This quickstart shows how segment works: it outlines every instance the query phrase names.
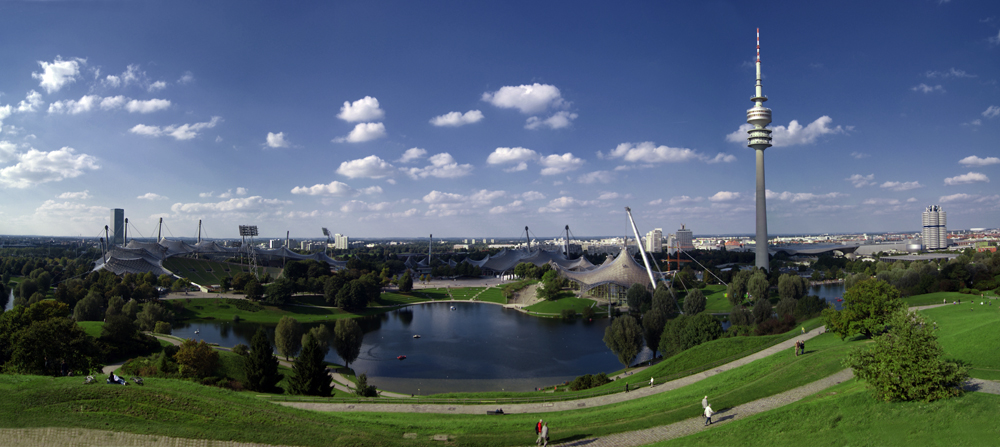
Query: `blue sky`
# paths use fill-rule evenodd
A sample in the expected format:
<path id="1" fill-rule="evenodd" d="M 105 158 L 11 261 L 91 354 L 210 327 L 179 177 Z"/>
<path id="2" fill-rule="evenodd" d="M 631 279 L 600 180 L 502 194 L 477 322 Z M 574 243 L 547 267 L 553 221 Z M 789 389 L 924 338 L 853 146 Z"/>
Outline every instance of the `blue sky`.
<path id="1" fill-rule="evenodd" d="M 99 235 L 112 208 L 124 208 L 136 235 L 152 236 L 161 216 L 168 236 L 193 237 L 201 218 L 208 238 L 236 237 L 238 224 L 257 224 L 264 237 L 320 238 L 322 227 L 353 237 L 516 237 L 527 224 L 538 237 L 556 236 L 567 223 L 576 236 L 630 234 L 623 206 L 631 206 L 641 231 L 659 227 L 670 233 L 684 223 L 697 234 L 754 232 L 754 154 L 745 143 L 745 110 L 753 105 L 755 30 L 760 27 L 764 92 L 774 117 L 775 146 L 765 151 L 770 233 L 918 231 L 923 207 L 940 203 L 948 213 L 948 228 L 997 227 L 1000 209 L 1000 5 L 993 1 L 916 0 L 903 2 L 735 2 L 327 2 L 293 6 L 276 2 L 0 2 L 0 234 Z"/>

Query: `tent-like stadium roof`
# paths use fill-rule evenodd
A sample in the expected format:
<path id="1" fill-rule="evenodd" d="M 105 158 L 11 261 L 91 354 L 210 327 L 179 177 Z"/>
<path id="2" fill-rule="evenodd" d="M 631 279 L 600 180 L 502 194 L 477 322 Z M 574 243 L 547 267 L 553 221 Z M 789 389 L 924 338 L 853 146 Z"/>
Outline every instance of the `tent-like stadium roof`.
<path id="1" fill-rule="evenodd" d="M 240 248 L 222 246 L 213 241 L 203 241 L 193 245 L 180 241 L 163 239 L 158 242 L 142 242 L 134 240 L 129 241 L 126 247 L 112 246 L 107 253 L 107 260 L 103 262 L 99 261 L 95 270 L 103 268 L 113 272 L 117 275 L 128 273 L 143 273 L 152 272 L 157 275 L 174 273 L 163 267 L 163 260 L 170 257 L 192 254 L 204 254 L 208 255 L 219 254 L 234 255 L 241 252 Z M 341 269 L 346 267 L 346 261 L 338 261 L 331 258 L 324 253 L 314 253 L 310 255 L 304 255 L 293 252 L 285 247 L 277 249 L 268 249 L 252 248 L 258 257 L 285 258 L 295 260 L 312 260 L 325 262 L 335 269 Z"/>
<path id="2" fill-rule="evenodd" d="M 467 258 L 463 261 L 476 266 L 484 270 L 489 270 L 495 272 L 503 272 L 511 270 L 520 263 L 525 262 L 539 266 L 549 263 L 556 265 L 568 270 L 585 270 L 595 266 L 584 257 L 573 260 L 567 259 L 563 253 L 558 251 L 547 251 L 541 250 L 529 251 L 520 249 L 512 250 L 504 250 L 492 256 L 488 255 L 483 260 L 472 260 Z"/>
<path id="3" fill-rule="evenodd" d="M 645 268 L 639 264 L 628 254 L 627 250 L 622 250 L 618 256 L 611 260 L 610 256 L 603 264 L 590 270 L 580 271 L 572 271 L 561 266 L 557 265 L 556 269 L 569 279 L 581 283 L 583 291 L 605 284 L 615 284 L 627 288 L 634 284 L 648 284 L 649 278 Z"/>

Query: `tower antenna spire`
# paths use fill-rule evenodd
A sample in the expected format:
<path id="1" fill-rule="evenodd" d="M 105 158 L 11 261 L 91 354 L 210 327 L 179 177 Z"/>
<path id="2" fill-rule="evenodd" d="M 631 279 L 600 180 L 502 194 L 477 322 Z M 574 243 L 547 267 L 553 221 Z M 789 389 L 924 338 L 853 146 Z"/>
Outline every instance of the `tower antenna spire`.
<path id="1" fill-rule="evenodd" d="M 766 194 L 764 170 L 764 150 L 772 146 L 771 130 L 766 127 L 772 122 L 771 109 L 764 107 L 763 103 L 767 101 L 767 97 L 762 94 L 762 81 L 760 57 L 759 28 L 757 28 L 757 43 L 755 96 L 750 99 L 755 105 L 747 111 L 747 122 L 753 126 L 748 132 L 748 147 L 755 149 L 756 157 L 756 246 L 755 267 L 769 270 L 766 206 Z"/>

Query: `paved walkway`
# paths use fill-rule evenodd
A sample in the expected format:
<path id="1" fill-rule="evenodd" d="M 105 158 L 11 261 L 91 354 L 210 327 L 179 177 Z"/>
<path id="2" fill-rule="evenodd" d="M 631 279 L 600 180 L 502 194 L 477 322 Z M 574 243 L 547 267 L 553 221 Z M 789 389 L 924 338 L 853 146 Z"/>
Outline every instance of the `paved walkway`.
<path id="1" fill-rule="evenodd" d="M 713 424 L 709 426 L 704 425 L 705 420 L 703 416 L 698 416 L 672 424 L 634 431 L 618 433 L 601 437 L 584 439 L 557 445 L 599 447 L 609 446 L 618 447 L 639 446 L 686 436 L 729 422 L 781 407 L 853 378 L 853 370 L 845 369 L 831 376 L 782 393 L 757 400 L 731 408 L 719 409 L 713 417 Z"/>

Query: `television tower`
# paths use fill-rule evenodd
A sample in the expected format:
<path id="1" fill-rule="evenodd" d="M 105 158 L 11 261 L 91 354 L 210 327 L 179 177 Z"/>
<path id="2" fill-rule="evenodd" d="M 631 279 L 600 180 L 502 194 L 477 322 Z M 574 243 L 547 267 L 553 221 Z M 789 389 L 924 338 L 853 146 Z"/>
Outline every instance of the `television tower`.
<path id="1" fill-rule="evenodd" d="M 771 109 L 764 107 L 763 103 L 768 99 L 762 93 L 759 34 L 759 27 L 757 33 L 756 86 L 755 96 L 750 99 L 756 104 L 747 111 L 747 122 L 755 127 L 748 130 L 748 147 L 755 149 L 756 157 L 756 250 L 755 267 L 768 270 L 769 266 L 768 258 L 765 175 L 764 170 L 764 150 L 772 146 L 771 130 L 765 127 L 772 122 Z"/>

